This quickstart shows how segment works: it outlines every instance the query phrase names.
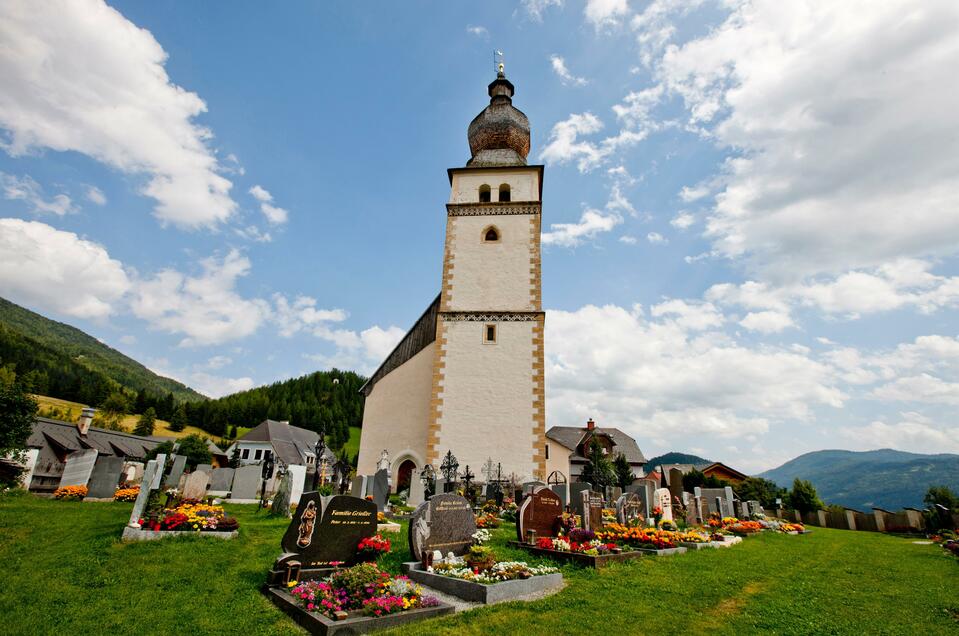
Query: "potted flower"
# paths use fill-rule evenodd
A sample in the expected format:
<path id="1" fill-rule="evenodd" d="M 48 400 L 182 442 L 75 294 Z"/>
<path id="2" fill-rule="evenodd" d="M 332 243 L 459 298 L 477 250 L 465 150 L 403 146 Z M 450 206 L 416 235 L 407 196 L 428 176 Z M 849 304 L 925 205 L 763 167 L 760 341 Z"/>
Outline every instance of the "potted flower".
<path id="1" fill-rule="evenodd" d="M 484 571 L 493 566 L 496 562 L 496 558 L 492 549 L 486 546 L 478 545 L 473 545 L 465 557 L 466 564 L 475 571 Z"/>
<path id="2" fill-rule="evenodd" d="M 661 507 L 657 506 L 652 509 L 652 514 L 655 520 L 656 525 L 658 525 L 663 515 L 663 511 Z"/>
<path id="3" fill-rule="evenodd" d="M 376 536 L 363 538 L 359 543 L 357 548 L 360 555 L 367 561 L 374 561 L 382 554 L 389 552 L 391 547 L 390 541 L 377 534 Z"/>

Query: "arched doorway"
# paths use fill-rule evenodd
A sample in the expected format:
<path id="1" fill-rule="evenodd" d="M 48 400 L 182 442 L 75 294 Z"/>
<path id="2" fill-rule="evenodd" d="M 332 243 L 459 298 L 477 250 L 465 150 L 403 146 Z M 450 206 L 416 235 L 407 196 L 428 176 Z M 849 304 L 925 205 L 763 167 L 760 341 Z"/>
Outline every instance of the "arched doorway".
<path id="1" fill-rule="evenodd" d="M 416 465 L 412 460 L 408 459 L 401 463 L 398 469 L 397 476 L 396 491 L 397 493 L 409 489 L 416 467 Z"/>

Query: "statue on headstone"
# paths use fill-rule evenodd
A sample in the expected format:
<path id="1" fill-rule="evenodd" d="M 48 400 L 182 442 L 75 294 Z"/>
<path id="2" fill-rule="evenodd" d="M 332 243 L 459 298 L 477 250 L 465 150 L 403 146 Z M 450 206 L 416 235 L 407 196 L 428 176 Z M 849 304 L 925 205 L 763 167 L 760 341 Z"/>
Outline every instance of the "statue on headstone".
<path id="1" fill-rule="evenodd" d="M 389 470 L 390 466 L 390 462 L 388 450 L 384 449 L 381 454 L 381 456 L 377 464 L 377 470 Z"/>
<path id="2" fill-rule="evenodd" d="M 304 509 L 299 527 L 299 533 L 297 545 L 302 548 L 308 547 L 311 543 L 317 515 L 316 505 L 314 501 L 310 500 Z"/>

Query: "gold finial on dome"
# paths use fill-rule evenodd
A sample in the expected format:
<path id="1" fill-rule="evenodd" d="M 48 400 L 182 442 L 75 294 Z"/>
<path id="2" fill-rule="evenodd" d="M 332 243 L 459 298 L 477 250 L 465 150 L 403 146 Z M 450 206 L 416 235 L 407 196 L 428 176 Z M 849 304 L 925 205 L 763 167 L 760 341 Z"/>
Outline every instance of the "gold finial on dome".
<path id="1" fill-rule="evenodd" d="M 503 52 L 499 50 L 494 50 L 493 57 L 494 65 L 494 69 L 496 72 L 498 77 L 505 77 L 505 61 Z"/>

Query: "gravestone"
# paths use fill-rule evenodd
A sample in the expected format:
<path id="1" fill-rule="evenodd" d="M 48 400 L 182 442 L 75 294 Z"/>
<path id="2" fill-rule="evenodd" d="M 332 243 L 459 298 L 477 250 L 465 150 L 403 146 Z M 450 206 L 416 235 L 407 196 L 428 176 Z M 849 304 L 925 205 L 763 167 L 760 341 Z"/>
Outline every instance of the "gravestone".
<path id="1" fill-rule="evenodd" d="M 694 497 L 690 497 L 685 508 L 685 522 L 687 526 L 693 526 L 699 524 L 700 514 L 698 508 L 697 501 Z"/>
<path id="2" fill-rule="evenodd" d="M 446 486 L 446 482 L 445 478 L 437 476 L 435 479 L 435 483 L 434 494 L 441 494 L 445 493 Z"/>
<path id="3" fill-rule="evenodd" d="M 373 500 L 377 507 L 378 512 L 383 512 L 388 501 L 390 492 L 389 479 L 389 472 L 385 469 L 380 469 L 375 474 L 373 478 L 373 485 L 372 490 Z"/>
<path id="4" fill-rule="evenodd" d="M 140 528 L 139 520 L 142 515 L 151 491 L 150 485 L 158 474 L 162 474 L 163 466 L 165 465 L 166 455 L 161 453 L 157 455 L 156 459 L 148 461 L 145 469 L 141 486 L 139 493 L 135 501 L 128 524 L 132 528 Z"/>
<path id="5" fill-rule="evenodd" d="M 451 493 L 435 495 L 418 506 L 412 514 L 409 524 L 409 545 L 414 560 L 421 560 L 423 552 L 438 550 L 444 555 L 452 552 L 456 555 L 461 555 L 467 552 L 472 543 L 472 536 L 476 531 L 475 518 L 468 500 L 461 496 Z"/>
<path id="6" fill-rule="evenodd" d="M 694 501 L 696 502 L 697 510 L 699 517 L 699 524 L 705 524 L 709 517 L 710 511 L 708 501 L 706 497 L 698 496 L 694 496 Z"/>
<path id="7" fill-rule="evenodd" d="M 637 519 L 641 520 L 645 519 L 641 498 L 634 492 L 627 492 L 619 497 L 616 501 L 616 514 L 618 523 L 626 525 Z"/>
<path id="8" fill-rule="evenodd" d="M 98 455 L 98 451 L 94 449 L 86 449 L 72 452 L 67 456 L 62 476 L 58 486 L 61 487 L 72 485 L 87 486 Z"/>
<path id="9" fill-rule="evenodd" d="M 709 512 L 717 512 L 722 517 L 734 516 L 733 503 L 734 496 L 731 487 L 719 488 L 701 488 L 697 487 L 695 490 L 695 495 L 706 497 L 709 503 Z M 715 504 L 717 497 L 720 501 L 720 504 Z"/>
<path id="10" fill-rule="evenodd" d="M 414 475 L 411 479 L 409 493 L 407 500 L 407 505 L 415 508 L 425 501 L 425 486 L 422 480 L 418 476 Z"/>
<path id="11" fill-rule="evenodd" d="M 563 505 L 560 498 L 549 488 L 541 485 L 525 498 L 517 514 L 517 534 L 520 542 L 526 542 L 526 534 L 528 530 L 535 531 L 537 537 L 553 537 L 556 533 L 556 520 L 563 512 Z"/>
<path id="12" fill-rule="evenodd" d="M 682 501 L 683 483 L 683 472 L 676 468 L 670 468 L 668 478 L 669 489 L 672 496 L 677 497 Z"/>
<path id="13" fill-rule="evenodd" d="M 611 489 L 609 501 L 614 502 L 618 500 L 620 496 L 622 496 L 623 492 L 623 488 L 614 485 Z"/>
<path id="14" fill-rule="evenodd" d="M 292 481 L 288 472 L 282 477 L 279 488 L 273 498 L 271 506 L 271 514 L 281 516 L 290 516 L 290 509 L 292 486 Z"/>
<path id="15" fill-rule="evenodd" d="M 209 482 L 209 473 L 201 471 L 195 471 L 188 476 L 182 492 L 182 499 L 190 499 L 201 500 L 206 497 L 207 489 Z"/>
<path id="16" fill-rule="evenodd" d="M 209 475 L 212 471 L 212 465 L 208 464 L 198 464 L 194 472 L 205 472 Z"/>
<path id="17" fill-rule="evenodd" d="M 656 506 L 660 508 L 662 512 L 661 520 L 669 521 L 673 521 L 672 511 L 671 496 L 669 489 L 661 488 L 654 491 L 653 500 Z"/>
<path id="18" fill-rule="evenodd" d="M 142 478 L 144 470 L 144 464 L 137 462 L 126 461 L 124 467 L 124 473 L 123 478 L 128 485 L 132 485 L 139 484 Z"/>
<path id="19" fill-rule="evenodd" d="M 569 483 L 564 483 L 562 484 L 555 484 L 549 488 L 559 497 L 564 510 L 567 505 L 569 505 L 570 500 L 569 493 Z"/>
<path id="20" fill-rule="evenodd" d="M 742 502 L 739 500 L 733 500 L 733 509 L 734 515 L 738 519 L 744 519 L 742 507 Z"/>
<path id="21" fill-rule="evenodd" d="M 173 463 L 170 471 L 163 483 L 165 488 L 177 488 L 181 476 L 183 475 L 187 460 L 187 456 L 177 455 L 173 455 Z M 229 491 L 229 486 L 225 489 Z"/>
<path id="22" fill-rule="evenodd" d="M 537 480 L 528 482 L 524 482 L 523 487 L 523 492 L 524 496 L 531 494 L 534 490 L 538 488 L 546 485 L 545 483 Z"/>
<path id="23" fill-rule="evenodd" d="M 102 456 L 97 459 L 88 483 L 88 498 L 112 498 L 115 492 L 121 476 L 124 462 L 123 457 L 116 457 Z"/>
<path id="24" fill-rule="evenodd" d="M 304 491 L 306 480 L 306 467 L 302 465 L 289 465 L 288 472 L 291 482 L 290 503 L 298 503 Z"/>
<path id="25" fill-rule="evenodd" d="M 375 535 L 377 524 L 377 513 L 375 504 L 366 500 L 346 495 L 337 495 L 322 498 L 316 491 L 302 494 L 291 522 L 283 536 L 281 543 L 284 553 L 274 566 L 275 571 L 289 561 L 300 561 L 302 569 L 321 569 L 354 564 L 358 561 L 357 550 L 360 540 Z"/>
<path id="26" fill-rule="evenodd" d="M 225 496 L 231 490 L 235 469 L 226 467 L 228 468 L 218 468 L 213 470 L 210 477 L 209 495 Z"/>
<path id="27" fill-rule="evenodd" d="M 627 492 L 635 492 L 640 498 L 644 508 L 644 514 L 645 518 L 651 517 L 652 508 L 654 507 L 653 494 L 658 486 L 656 481 L 651 479 L 643 478 L 627 488 Z"/>
<path id="28" fill-rule="evenodd" d="M 581 493 L 591 489 L 591 484 L 584 482 L 574 482 L 569 484 L 569 499 L 568 503 L 576 514 L 582 514 L 582 497 Z"/>
<path id="29" fill-rule="evenodd" d="M 257 465 L 247 465 L 236 469 L 234 475 L 230 498 L 237 500 L 253 500 L 258 498 L 258 492 L 261 482 L 261 468 Z"/>
<path id="30" fill-rule="evenodd" d="M 365 475 L 358 475 L 353 478 L 351 489 L 351 495 L 358 498 L 365 498 L 367 486 L 366 481 L 367 479 Z"/>
<path id="31" fill-rule="evenodd" d="M 603 500 L 601 494 L 593 491 L 583 491 L 580 495 L 581 499 L 582 519 L 582 527 L 597 532 L 601 531 L 603 527 L 602 513 L 603 505 Z"/>

